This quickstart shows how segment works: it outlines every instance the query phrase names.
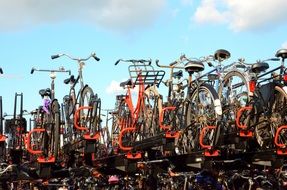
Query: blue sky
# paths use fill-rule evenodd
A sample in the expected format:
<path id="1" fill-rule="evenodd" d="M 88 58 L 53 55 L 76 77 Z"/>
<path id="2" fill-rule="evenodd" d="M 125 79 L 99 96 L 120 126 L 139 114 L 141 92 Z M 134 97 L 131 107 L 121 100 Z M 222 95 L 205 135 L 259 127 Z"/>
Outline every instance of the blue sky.
<path id="1" fill-rule="evenodd" d="M 36 73 L 31 76 L 30 71 L 33 66 L 39 69 L 54 69 L 63 66 L 76 74 L 77 70 L 77 65 L 69 60 L 64 58 L 51 61 L 50 55 L 60 53 L 67 53 L 77 57 L 84 57 L 95 51 L 101 62 L 88 61 L 84 71 L 84 79 L 102 99 L 103 108 L 114 108 L 115 96 L 118 92 L 117 84 L 128 77 L 127 66 L 123 65 L 114 66 L 115 61 L 120 58 L 146 58 L 159 59 L 161 63 L 169 63 L 178 58 L 181 54 L 185 54 L 189 57 L 198 57 L 210 54 L 220 48 L 227 49 L 232 53 L 229 62 L 235 61 L 242 56 L 249 62 L 272 57 L 279 48 L 287 47 L 287 31 L 286 10 L 287 0 L 177 0 L 84 0 L 48 0 L 44 1 L 34 0 L 0 0 L 0 50 L 1 59 L 0 64 L 5 74 L 0 76 L 1 94 L 4 101 L 4 112 L 13 113 L 14 92 L 24 92 L 24 108 L 30 112 L 41 104 L 41 99 L 38 93 L 39 89 L 49 87 L 50 83 L 48 73 Z M 63 81 L 68 75 L 57 74 L 56 83 L 56 96 L 60 101 L 64 95 L 68 93 L 68 86 L 64 85 Z M 166 92 L 162 86 L 162 92 L 166 97 Z"/>

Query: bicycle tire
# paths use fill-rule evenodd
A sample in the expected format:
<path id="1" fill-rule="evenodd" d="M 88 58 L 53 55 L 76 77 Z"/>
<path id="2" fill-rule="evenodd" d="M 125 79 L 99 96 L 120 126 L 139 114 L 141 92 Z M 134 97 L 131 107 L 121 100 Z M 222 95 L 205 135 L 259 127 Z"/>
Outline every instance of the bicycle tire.
<path id="1" fill-rule="evenodd" d="M 101 99 L 96 95 L 95 95 L 91 103 L 92 111 L 90 112 L 91 114 L 90 116 L 91 120 L 91 124 L 88 128 L 90 132 L 95 133 L 100 132 L 101 118 Z"/>
<path id="2" fill-rule="evenodd" d="M 132 114 L 125 100 L 123 99 L 122 99 L 117 106 L 117 112 L 118 116 L 116 120 L 117 124 L 113 126 L 114 128 L 114 130 L 112 132 L 112 136 L 113 140 L 115 140 L 118 142 L 113 142 L 117 145 L 115 146 L 119 145 L 119 135 L 122 130 L 133 127 L 133 123 Z M 121 144 L 125 147 L 129 147 L 132 146 L 132 143 L 134 139 L 135 133 L 126 133 L 121 137 L 123 138 L 122 140 L 123 144 Z M 120 149 L 120 146 L 119 147 Z"/>
<path id="3" fill-rule="evenodd" d="M 60 133 L 59 135 L 60 127 L 60 106 L 57 100 L 53 100 L 51 106 L 51 110 L 53 121 L 53 129 L 51 134 L 53 134 L 52 141 L 51 146 L 52 144 L 51 150 L 52 150 L 51 152 L 54 156 L 56 160 L 58 159 L 58 155 L 60 146 Z"/>
<path id="4" fill-rule="evenodd" d="M 73 141 L 74 139 L 74 133 L 73 120 L 74 114 L 73 114 L 75 110 L 75 104 L 72 97 L 76 97 L 74 90 L 75 89 L 71 89 L 69 95 L 64 96 L 63 101 L 63 109 L 65 121 L 65 128 L 63 136 L 65 144 Z"/>
<path id="5" fill-rule="evenodd" d="M 217 126 L 217 127 L 214 133 L 211 141 L 209 144 L 212 146 L 217 145 L 219 139 L 220 133 L 220 126 L 218 126 L 218 124 L 221 118 L 221 107 L 219 98 L 217 93 L 211 85 L 204 83 L 197 88 L 199 89 L 194 89 L 189 95 L 188 93 L 187 101 L 187 105 L 185 115 L 186 113 L 186 127 L 191 127 L 196 128 L 192 125 L 199 125 L 199 130 L 194 131 L 194 148 L 197 149 L 199 148 L 199 136 L 200 130 L 204 127 L 208 125 L 211 126 Z M 208 116 L 205 121 L 197 123 L 199 121 L 196 121 L 198 116 Z M 204 96 L 205 95 L 206 95 L 204 99 L 208 101 L 204 108 L 202 110 L 201 106 L 203 106 L 203 95 L 200 99 L 201 93 L 202 91 Z M 196 105 L 196 99 L 201 102 L 197 102 L 201 105 Z M 196 115 L 197 113 L 195 112 L 197 112 L 201 115 Z M 199 113 L 200 110 L 203 113 Z"/>
<path id="6" fill-rule="evenodd" d="M 218 95 L 223 108 L 231 109 L 230 108 L 231 104 L 233 103 L 236 105 L 231 108 L 235 107 L 237 109 L 238 109 L 245 106 L 250 102 L 250 98 L 249 93 L 250 95 L 250 89 L 248 84 L 248 80 L 244 74 L 239 71 L 229 71 L 224 77 L 222 82 L 220 84 L 218 91 Z M 239 78 L 239 81 L 237 83 L 232 85 L 236 87 L 237 84 L 239 88 L 240 87 L 246 88 L 244 90 L 240 89 L 236 89 L 241 93 L 238 93 L 238 95 L 236 90 L 236 96 L 231 97 L 229 94 L 233 94 L 234 93 L 234 89 L 230 88 L 230 86 L 231 84 L 229 82 L 233 80 L 233 77 L 235 77 Z M 224 87 L 227 87 L 227 91 L 225 93 L 227 94 L 224 94 Z M 229 100 L 229 98 L 234 98 L 231 100 Z M 236 114 L 237 113 L 234 113 L 234 118 Z M 245 101 L 243 102 L 239 101 L 241 100 Z M 229 91 L 232 90 L 232 92 Z M 244 94 L 244 96 L 241 95 Z M 243 105 L 240 104 L 243 103 Z M 223 110 L 224 112 L 226 111 L 224 110 Z M 229 86 L 225 86 L 228 85 L 229 85 Z M 244 98 L 245 96 L 245 100 Z M 235 100 L 235 104 L 234 102 Z"/>
<path id="7" fill-rule="evenodd" d="M 271 114 L 269 119 L 264 123 L 268 123 L 264 126 L 260 128 L 260 125 L 256 125 L 255 129 L 255 133 L 256 139 L 261 148 L 270 148 L 274 147 L 273 140 L 275 136 L 275 133 L 278 128 L 283 125 L 286 125 L 287 121 L 286 116 L 287 118 L 287 109 L 286 111 L 287 103 L 287 94 L 284 89 L 283 90 L 281 86 L 275 85 L 274 88 L 274 101 L 270 107 L 270 112 Z M 286 144 L 287 142 L 286 133 L 286 129 L 284 133 L 279 136 L 282 143 Z M 260 121 L 261 117 L 259 116 L 258 120 Z"/>
<path id="8" fill-rule="evenodd" d="M 151 137 L 154 136 L 160 132 L 159 125 L 159 113 L 161 109 L 162 111 L 162 99 L 160 94 L 155 86 L 151 87 L 150 87 L 145 90 L 144 94 L 145 110 L 144 108 L 145 122 L 147 131 L 145 132 L 147 135 L 147 137 Z"/>
<path id="9" fill-rule="evenodd" d="M 92 107 L 92 100 L 94 97 L 94 93 L 92 89 L 92 88 L 87 85 L 81 90 L 80 96 L 79 107 Z M 91 128 L 92 122 L 92 110 L 90 109 L 84 109 L 80 111 L 80 122 L 81 126 L 84 126 L 88 128 Z"/>

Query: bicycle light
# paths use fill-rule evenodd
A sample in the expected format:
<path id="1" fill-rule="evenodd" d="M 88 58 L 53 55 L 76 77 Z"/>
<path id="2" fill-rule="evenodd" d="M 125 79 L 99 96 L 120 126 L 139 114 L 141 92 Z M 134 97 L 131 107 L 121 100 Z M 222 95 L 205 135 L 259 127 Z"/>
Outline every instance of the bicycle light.
<path id="1" fill-rule="evenodd" d="M 252 91 L 252 94 L 255 90 L 256 86 L 256 80 L 252 79 L 253 80 L 249 81 L 249 87 L 251 93 Z"/>

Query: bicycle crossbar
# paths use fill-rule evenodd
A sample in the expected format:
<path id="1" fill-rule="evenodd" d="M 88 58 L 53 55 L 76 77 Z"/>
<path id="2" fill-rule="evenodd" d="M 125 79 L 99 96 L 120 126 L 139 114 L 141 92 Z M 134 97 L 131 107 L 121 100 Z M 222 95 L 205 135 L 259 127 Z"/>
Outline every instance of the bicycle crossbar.
<path id="1" fill-rule="evenodd" d="M 29 153 L 34 154 L 41 154 L 44 152 L 41 150 L 34 150 L 31 146 L 31 136 L 32 134 L 38 132 L 36 133 L 41 133 L 45 131 L 45 129 L 41 128 L 37 128 L 32 130 L 28 133 L 27 138 L 27 149 Z"/>
<path id="2" fill-rule="evenodd" d="M 92 109 L 92 107 L 90 106 L 81 106 L 83 107 L 79 107 L 76 111 L 74 115 L 74 127 L 79 130 L 84 131 L 89 131 L 87 130 L 89 129 L 84 126 L 80 126 L 78 122 L 80 119 L 80 111 L 87 109 Z"/>

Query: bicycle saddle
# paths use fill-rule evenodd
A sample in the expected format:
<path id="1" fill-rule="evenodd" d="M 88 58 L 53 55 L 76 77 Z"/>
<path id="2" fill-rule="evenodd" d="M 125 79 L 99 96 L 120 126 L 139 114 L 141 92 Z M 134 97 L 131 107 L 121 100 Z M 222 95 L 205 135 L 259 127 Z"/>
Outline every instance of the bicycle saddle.
<path id="1" fill-rule="evenodd" d="M 64 80 L 65 85 L 66 84 L 69 84 L 70 82 L 74 83 L 75 81 L 74 75 L 71 75 L 70 77 Z"/>
<path id="2" fill-rule="evenodd" d="M 287 58 L 287 49 L 281 49 L 277 51 L 275 55 L 277 57 L 281 57 L 283 59 Z"/>
<path id="3" fill-rule="evenodd" d="M 226 50 L 222 49 L 217 50 L 214 54 L 214 59 L 220 61 L 222 61 L 228 59 L 230 56 L 230 52 Z"/>
<path id="4" fill-rule="evenodd" d="M 188 61 L 190 62 L 186 63 L 184 67 L 187 72 L 192 74 L 194 72 L 199 72 L 204 70 L 204 66 L 202 62 L 198 61 Z"/>
<path id="5" fill-rule="evenodd" d="M 116 100 L 121 100 L 125 98 L 127 96 L 125 95 L 117 95 L 116 98 Z"/>
<path id="6" fill-rule="evenodd" d="M 132 81 L 133 80 L 129 79 L 128 80 L 120 83 L 120 87 L 131 86 L 132 85 Z"/>
<path id="7" fill-rule="evenodd" d="M 264 71 L 268 69 L 269 67 L 268 63 L 264 62 L 256 62 L 258 63 L 254 63 L 251 67 L 251 71 L 255 73 L 259 73 Z"/>
<path id="8" fill-rule="evenodd" d="M 175 78 L 179 78 L 183 77 L 183 75 L 182 70 L 180 70 L 176 72 L 173 72 L 172 77 Z"/>
<path id="9" fill-rule="evenodd" d="M 39 90 L 39 93 L 42 97 L 47 96 L 51 97 L 51 92 L 50 88 L 46 88 L 48 89 L 43 89 Z"/>

